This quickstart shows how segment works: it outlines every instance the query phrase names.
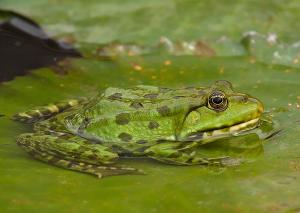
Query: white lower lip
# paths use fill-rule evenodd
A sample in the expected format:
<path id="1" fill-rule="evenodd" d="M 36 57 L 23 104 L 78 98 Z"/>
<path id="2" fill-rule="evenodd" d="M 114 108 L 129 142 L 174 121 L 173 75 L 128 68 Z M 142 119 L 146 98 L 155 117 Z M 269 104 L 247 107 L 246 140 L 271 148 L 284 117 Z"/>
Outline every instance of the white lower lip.
<path id="1" fill-rule="evenodd" d="M 253 119 L 243 123 L 235 125 L 229 128 L 229 132 L 232 132 L 230 133 L 236 132 L 241 130 L 246 129 L 246 128 L 251 126 L 251 127 L 258 122 L 259 118 L 255 118 L 257 119 Z"/>
<path id="2" fill-rule="evenodd" d="M 246 122 L 235 125 L 228 128 L 220 129 L 215 130 L 211 132 L 211 136 L 218 136 L 230 134 L 241 133 L 239 132 L 244 131 L 255 128 L 256 126 L 257 123 L 258 125 L 259 118 L 255 118 L 255 119 L 250 120 Z M 209 136 L 208 136 L 206 137 L 211 137 Z"/>
<path id="3" fill-rule="evenodd" d="M 202 139 L 205 139 L 200 141 L 203 143 L 208 143 L 212 138 L 212 140 L 215 139 L 228 136 L 229 135 L 237 135 L 243 132 L 256 128 L 259 122 L 259 118 L 254 118 L 256 119 L 253 119 L 243 123 L 237 124 L 233 126 L 225 128 L 213 130 L 214 131 L 203 132 Z"/>

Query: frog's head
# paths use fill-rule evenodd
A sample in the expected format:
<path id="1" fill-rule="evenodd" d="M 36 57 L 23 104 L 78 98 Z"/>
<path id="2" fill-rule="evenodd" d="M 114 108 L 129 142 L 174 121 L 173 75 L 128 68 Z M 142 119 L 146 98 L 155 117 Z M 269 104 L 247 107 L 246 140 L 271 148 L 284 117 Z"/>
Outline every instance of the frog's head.
<path id="1" fill-rule="evenodd" d="M 263 104 L 257 99 L 246 94 L 238 93 L 234 92 L 230 83 L 226 81 L 218 81 L 205 91 L 206 102 L 205 106 L 193 109 L 187 116 L 183 124 L 183 128 L 181 130 L 180 137 L 192 141 L 201 139 L 205 137 L 209 138 L 209 137 L 236 133 L 247 129 L 254 128 L 257 124 L 260 117 L 263 111 Z"/>

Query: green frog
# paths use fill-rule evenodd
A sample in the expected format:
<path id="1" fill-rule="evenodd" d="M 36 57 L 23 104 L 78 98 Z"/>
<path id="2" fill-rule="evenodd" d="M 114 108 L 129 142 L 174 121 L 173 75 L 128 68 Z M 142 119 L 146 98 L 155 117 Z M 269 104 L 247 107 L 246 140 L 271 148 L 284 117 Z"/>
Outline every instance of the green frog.
<path id="1" fill-rule="evenodd" d="M 15 120 L 34 124 L 34 132 L 22 134 L 17 137 L 17 143 L 27 152 L 35 158 L 53 165 L 64 168 L 94 175 L 100 178 L 105 176 L 127 174 L 141 174 L 140 170 L 126 166 L 117 166 L 116 163 L 119 158 L 132 157 L 148 157 L 166 163 L 178 165 L 195 165 L 199 164 L 206 165 L 219 163 L 227 156 L 222 156 L 215 158 L 200 157 L 195 153 L 198 147 L 224 137 L 228 138 L 252 130 L 257 127 L 264 109 L 263 104 L 257 99 L 246 94 L 234 92 L 230 82 L 221 80 L 208 87 L 188 87 L 176 89 L 152 86 L 141 85 L 129 88 L 108 88 L 97 95 L 89 99 L 68 100 L 37 108 L 14 115 Z"/>

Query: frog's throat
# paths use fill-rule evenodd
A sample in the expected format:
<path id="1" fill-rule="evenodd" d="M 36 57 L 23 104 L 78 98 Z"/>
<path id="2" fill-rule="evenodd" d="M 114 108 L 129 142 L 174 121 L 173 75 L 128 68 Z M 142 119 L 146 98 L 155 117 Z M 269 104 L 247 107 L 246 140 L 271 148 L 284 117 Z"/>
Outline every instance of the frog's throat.
<path id="1" fill-rule="evenodd" d="M 191 135 L 186 139 L 189 141 L 200 141 L 208 139 L 215 139 L 232 135 L 236 135 L 246 131 L 251 130 L 255 128 L 259 125 L 259 118 L 257 118 L 241 123 L 229 127 L 203 132 L 198 132 Z"/>

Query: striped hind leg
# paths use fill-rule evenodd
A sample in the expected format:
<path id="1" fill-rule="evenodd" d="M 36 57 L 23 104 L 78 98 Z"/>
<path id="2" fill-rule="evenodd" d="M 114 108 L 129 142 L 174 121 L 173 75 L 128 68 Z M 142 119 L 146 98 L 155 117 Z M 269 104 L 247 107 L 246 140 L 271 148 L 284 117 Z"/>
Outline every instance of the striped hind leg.
<path id="1" fill-rule="evenodd" d="M 91 174 L 99 178 L 112 175 L 133 174 L 140 174 L 139 170 L 133 168 L 116 166 L 111 166 L 118 158 L 118 154 L 111 151 L 109 148 L 99 144 L 92 144 L 84 139 L 77 136 L 71 135 L 58 136 L 52 135 L 45 135 L 41 133 L 28 133 L 20 135 L 17 139 L 17 143 L 28 153 L 35 158 L 50 164 L 63 168 L 81 172 Z"/>
<path id="2" fill-rule="evenodd" d="M 59 113 L 76 106 L 86 101 L 87 100 L 83 98 L 81 99 L 71 99 L 51 104 L 45 106 L 37 107 L 33 109 L 23 112 L 18 113 L 13 116 L 12 119 L 18 121 L 25 123 L 34 123 L 38 121 L 44 120 L 54 115 Z"/>

